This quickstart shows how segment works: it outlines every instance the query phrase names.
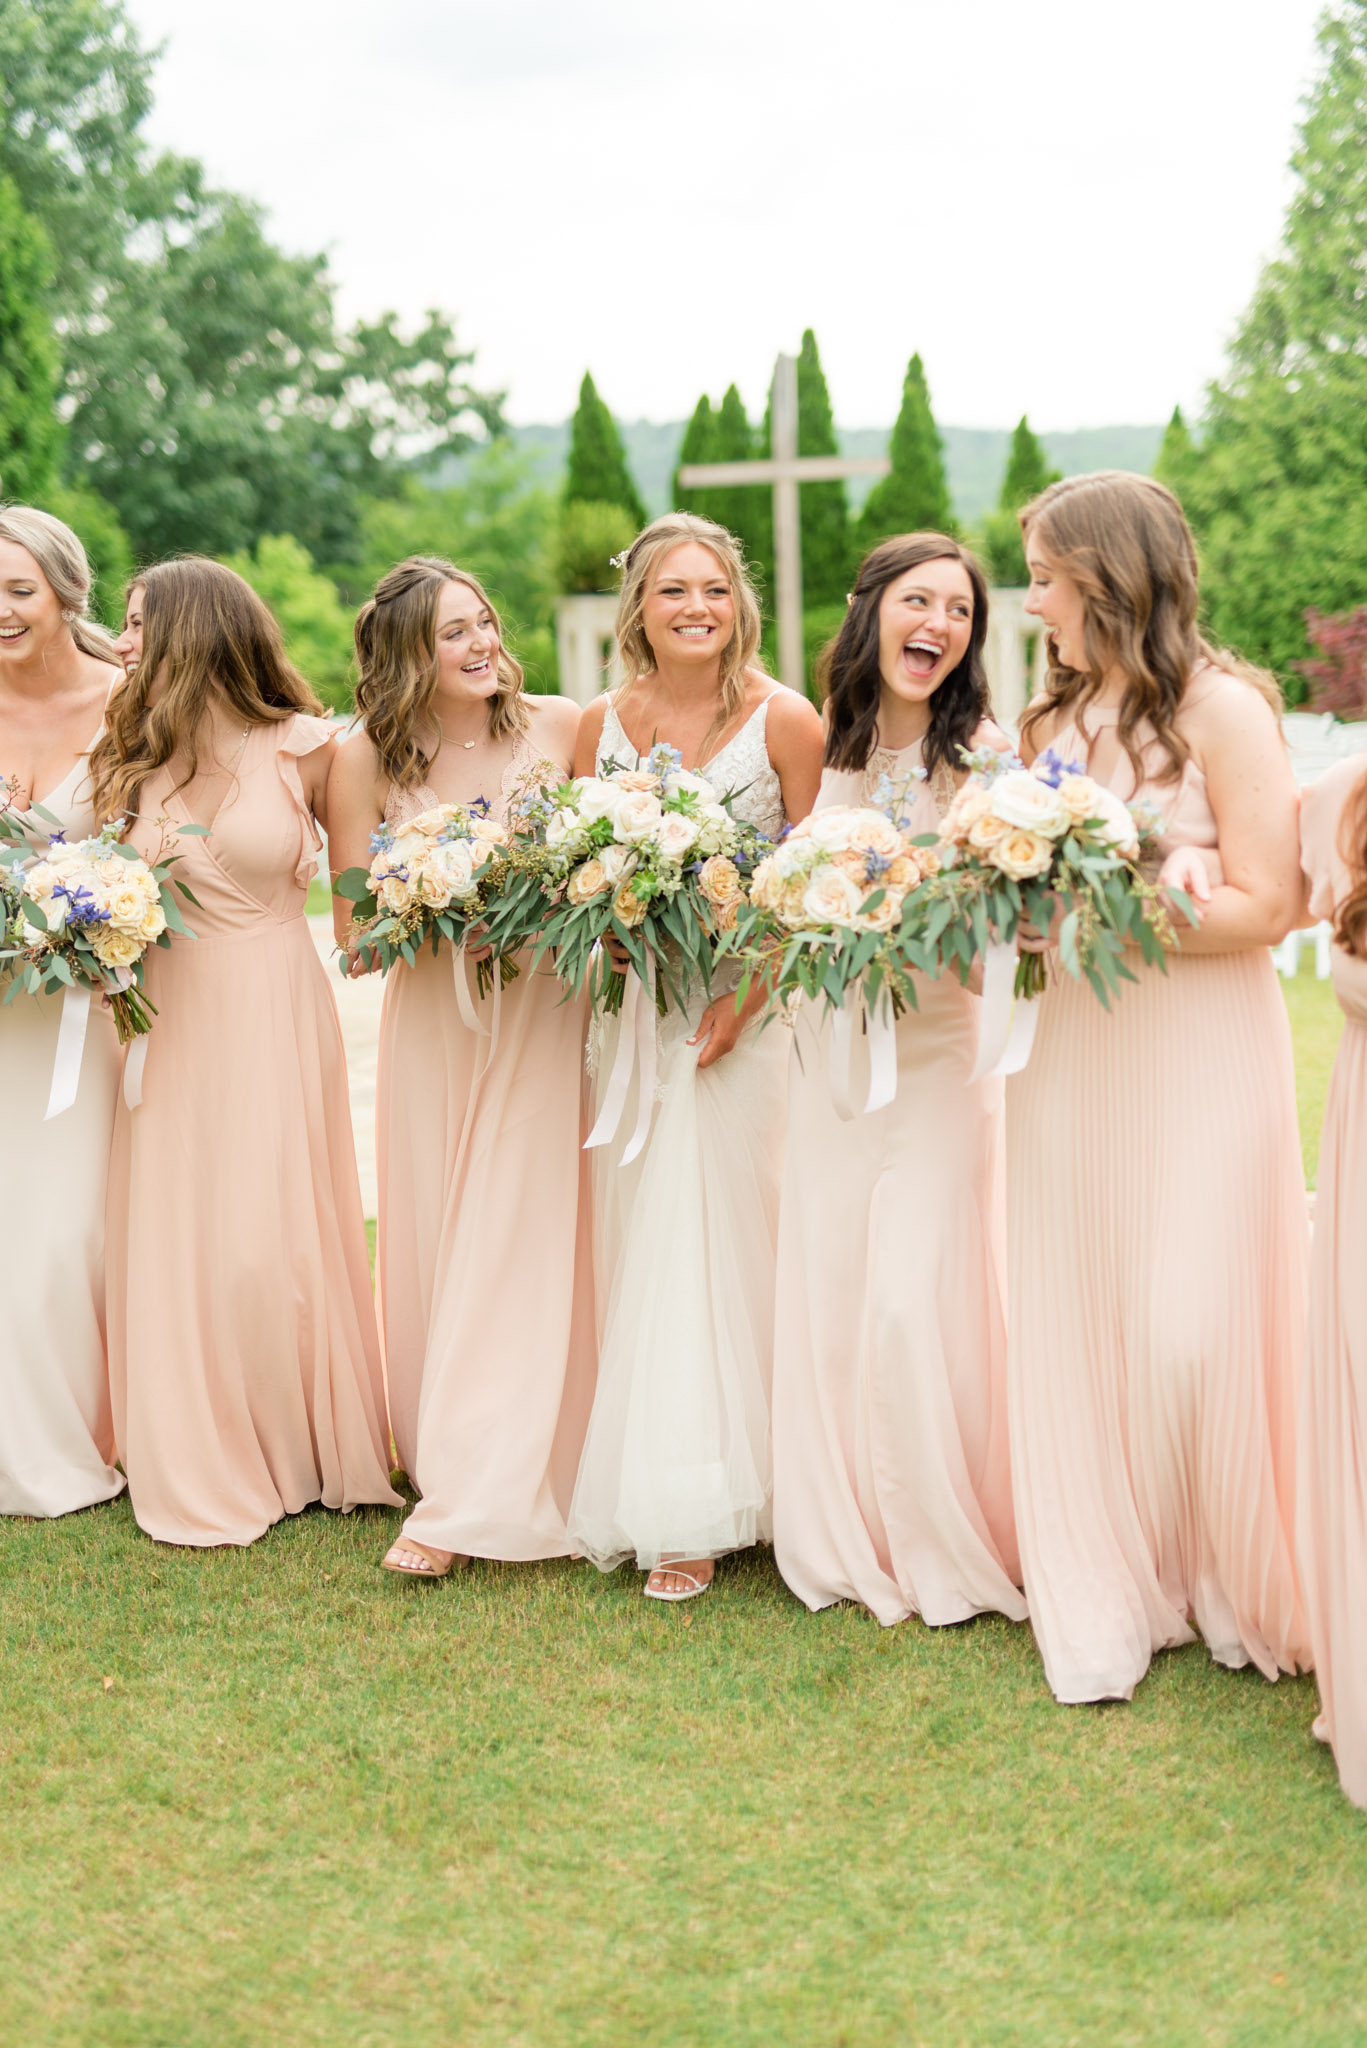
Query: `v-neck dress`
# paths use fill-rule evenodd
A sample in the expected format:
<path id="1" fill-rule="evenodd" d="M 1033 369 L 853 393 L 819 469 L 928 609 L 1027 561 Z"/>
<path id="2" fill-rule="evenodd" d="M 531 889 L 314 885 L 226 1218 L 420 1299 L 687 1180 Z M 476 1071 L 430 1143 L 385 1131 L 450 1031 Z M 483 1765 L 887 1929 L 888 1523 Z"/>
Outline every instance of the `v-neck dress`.
<path id="1" fill-rule="evenodd" d="M 111 1017 L 97 999 L 91 1003 L 76 1100 L 68 1110 L 46 1122 L 63 998 L 19 993 L 0 1013 L 0 1079 L 6 1171 L 0 1183 L 0 1233 L 12 1279 L 0 1328 L 0 1513 L 49 1517 L 84 1508 L 117 1495 L 124 1483 L 116 1464 L 105 1340 L 105 1203 L 110 1144 L 123 1057 Z M 95 830 L 84 756 L 41 804 L 73 842 Z M 39 843 L 55 828 L 30 813 L 20 813 Z"/>
<path id="2" fill-rule="evenodd" d="M 1305 1330 L 1308 1232 L 1288 1018 L 1268 948 L 1170 955 L 1164 971 L 1131 961 L 1135 977 L 1106 1011 L 1084 984 L 1056 971 L 1042 999 L 1033 1058 L 1007 1086 L 1009 1299 L 1008 1408 L 1017 1525 L 1030 1616 L 1054 1695 L 1063 1703 L 1130 1697 L 1156 1651 L 1203 1637 L 1214 1661 L 1235 1668 L 1252 1663 L 1268 1678 L 1309 1666 L 1310 1643 L 1293 1560 L 1296 1410 Z M 1189 759 L 1178 783 L 1161 780 L 1162 751 L 1147 733 L 1139 788 L 1123 754 L 1111 780 L 1118 796 L 1148 798 L 1163 818 L 1159 849 L 1198 848 L 1214 885 L 1223 879 L 1216 822 L 1200 767 Z M 1188 684 L 1188 703 L 1220 690 L 1248 695 L 1242 680 L 1208 668 Z M 1087 762 L 1089 738 L 1071 726 L 1052 743 L 1060 755 Z M 1090 731 L 1117 716 L 1088 709 Z"/>
<path id="3" fill-rule="evenodd" d="M 550 962 L 533 972 L 525 955 L 521 974 L 495 997 L 479 995 L 474 969 L 464 968 L 483 1036 L 461 1020 L 450 947 L 392 968 L 385 988 L 377 1077 L 376 1128 L 379 1175 L 378 1287 L 392 1426 L 401 1464 L 422 1494 L 402 1533 L 421 1545 L 514 1562 L 567 1555 L 571 1548 L 565 1522 L 592 1398 L 595 1364 L 589 1155 L 583 1152 L 585 999 L 568 1000 Z M 492 816 L 505 819 L 510 797 L 544 765 L 521 736 L 498 789 L 490 791 Z M 385 818 L 396 825 L 441 802 L 432 789 L 390 790 Z"/>
<path id="4" fill-rule="evenodd" d="M 959 1623 L 984 1610 L 1025 1619 L 1011 1493 L 1006 1408 L 1003 1083 L 969 1081 L 977 1053 L 979 1000 L 952 975 L 918 979 L 919 1005 L 896 1021 L 897 1093 L 888 1107 L 842 1121 L 832 1101 L 829 1073 L 830 1016 L 824 1004 L 802 1004 L 789 1076 L 789 1133 L 780 1212 L 773 1378 L 775 1559 L 789 1588 L 813 1610 L 856 1599 L 887 1626 L 917 1613 L 930 1625 Z M 881 778 L 903 786 L 920 766 L 920 745 L 897 753 L 878 749 L 864 771 L 824 771 L 816 807 L 869 804 Z M 913 831 L 934 835 L 941 819 L 933 791 L 923 782 L 906 800 Z M 867 1058 L 859 1048 L 854 1094 L 866 1086 Z"/>
<path id="5" fill-rule="evenodd" d="M 298 763 L 331 737 L 324 720 L 297 715 L 250 729 L 233 786 L 207 837 L 187 836 L 175 844 L 199 907 L 184 908 L 194 939 L 178 936 L 148 958 L 147 993 L 159 1012 L 151 1034 L 139 1109 L 118 1105 L 109 1189 L 109 1339 L 116 1433 L 137 1521 L 155 1539 L 187 1545 L 249 1544 L 277 1520 L 318 1500 L 330 1508 L 400 1504 L 389 1483 L 388 1431 L 338 1010 L 303 914 L 318 834 L 303 792 Z M 143 788 L 133 838 L 144 853 L 156 851 L 159 815 L 190 822 L 166 769 Z"/>

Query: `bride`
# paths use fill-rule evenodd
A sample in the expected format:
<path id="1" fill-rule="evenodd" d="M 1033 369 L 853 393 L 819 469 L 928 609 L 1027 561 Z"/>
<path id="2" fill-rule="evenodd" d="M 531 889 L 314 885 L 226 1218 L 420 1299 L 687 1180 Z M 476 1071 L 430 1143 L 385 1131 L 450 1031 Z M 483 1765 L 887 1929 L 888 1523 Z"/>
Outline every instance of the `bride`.
<path id="1" fill-rule="evenodd" d="M 571 1542 L 606 1572 L 630 1557 L 647 1572 L 646 1595 L 667 1601 L 691 1598 L 711 1585 L 715 1557 L 769 1537 L 771 1480 L 769 1410 L 777 1208 L 782 1159 L 788 1035 L 780 1025 L 757 1030 L 758 991 L 737 1014 L 734 973 L 709 1004 L 698 990 L 685 1017 L 673 1009 L 657 1022 L 659 1098 L 649 1139 L 637 1160 L 620 1164 L 634 1118 L 624 1115 L 616 1139 L 594 1154 L 601 1346 L 597 1391 L 569 1517 Z M 574 764 L 579 776 L 637 766 L 656 742 L 670 744 L 732 804 L 735 815 L 774 835 L 809 812 L 819 786 L 823 745 L 819 718 L 809 703 L 755 667 L 761 624 L 758 604 L 733 536 L 702 518 L 674 512 L 640 533 L 625 561 L 617 628 L 624 683 L 583 715 Z M 610 1020 L 596 1049 L 599 1094 L 613 1068 L 618 1023 Z"/>

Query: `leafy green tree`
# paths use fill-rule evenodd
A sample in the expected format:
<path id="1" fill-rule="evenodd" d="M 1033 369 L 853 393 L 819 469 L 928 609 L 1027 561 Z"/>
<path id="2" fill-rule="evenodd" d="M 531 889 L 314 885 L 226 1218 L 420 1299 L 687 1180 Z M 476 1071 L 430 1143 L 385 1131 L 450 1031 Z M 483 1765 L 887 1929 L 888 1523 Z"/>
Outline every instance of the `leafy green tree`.
<path id="1" fill-rule="evenodd" d="M 1153 470 L 1154 477 L 1169 488 L 1180 500 L 1184 500 L 1195 469 L 1199 466 L 1199 455 L 1181 409 L 1176 406 L 1165 429 Z"/>
<path id="2" fill-rule="evenodd" d="M 283 632 L 289 657 L 322 698 L 336 709 L 348 709 L 352 702 L 353 611 L 343 604 L 334 583 L 316 569 L 307 552 L 292 535 L 263 536 L 252 551 L 242 551 L 225 557 L 226 563 L 253 587 L 275 614 Z"/>
<path id="3" fill-rule="evenodd" d="M 561 509 L 556 557 L 557 586 L 564 593 L 599 592 L 615 589 L 621 572 L 613 566 L 614 560 L 630 547 L 637 530 L 624 507 L 575 499 Z"/>
<path id="4" fill-rule="evenodd" d="M 802 485 L 800 503 L 801 551 L 804 604 L 815 607 L 842 601 L 849 582 L 850 535 L 845 484 L 838 481 Z M 813 330 L 804 331 L 797 363 L 798 451 L 801 456 L 839 453 L 829 396 Z"/>
<path id="5" fill-rule="evenodd" d="M 620 506 L 629 513 L 637 528 L 646 525 L 646 513 L 628 466 L 621 436 L 609 410 L 597 392 L 591 374 L 586 372 L 580 388 L 578 404 L 572 419 L 570 448 L 564 498 L 566 504 L 577 501 Z"/>
<path id="6" fill-rule="evenodd" d="M 890 535 L 927 530 L 953 533 L 954 525 L 941 440 L 935 423 L 921 356 L 914 354 L 907 367 L 899 412 L 889 443 L 890 473 L 873 485 L 856 526 L 858 545 L 861 555 Z"/>
<path id="7" fill-rule="evenodd" d="M 1050 467 L 1042 447 L 1023 414 L 1013 433 L 997 508 L 986 520 L 982 537 L 982 550 L 990 582 L 997 587 L 1018 588 L 1028 583 L 1029 578 L 1018 517 L 1021 508 L 1059 478 L 1059 473 Z"/>
<path id="8" fill-rule="evenodd" d="M 142 49 L 123 0 L 0 0 L 0 170 L 13 178 L 29 211 L 46 226 L 57 259 L 53 296 L 64 342 L 68 477 L 91 483 L 115 508 L 143 558 L 181 547 L 223 554 L 267 534 L 294 531 L 318 559 L 355 559 L 363 498 L 397 489 L 412 462 L 460 450 L 501 425 L 501 398 L 475 389 L 448 320 L 433 314 L 416 336 L 403 336 L 392 314 L 341 332 L 324 258 L 287 258 L 266 237 L 259 208 L 209 186 L 195 161 L 151 154 L 139 132 L 150 107 L 152 55 Z"/>
<path id="9" fill-rule="evenodd" d="M 708 494 L 708 515 L 739 539 L 753 578 L 763 595 L 773 551 L 772 510 L 772 488 L 768 484 L 717 487 Z M 754 460 L 758 456 L 757 436 L 735 383 L 729 385 L 716 415 L 715 460 L 721 462 Z"/>
<path id="10" fill-rule="evenodd" d="M 90 609 L 94 615 L 115 631 L 122 626 L 127 588 L 135 564 L 130 543 L 112 507 L 88 487 L 78 484 L 55 485 L 43 500 L 45 507 L 71 527 L 83 544 L 94 575 Z"/>
<path id="11" fill-rule="evenodd" d="M 712 494 L 704 488 L 683 488 L 679 482 L 679 471 L 683 466 L 693 463 L 706 463 L 716 460 L 716 418 L 708 396 L 705 392 L 699 399 L 686 428 L 680 446 L 678 460 L 671 483 L 672 503 L 676 509 L 693 512 L 701 516 L 711 516 L 703 508 Z"/>
<path id="12" fill-rule="evenodd" d="M 1304 613 L 1349 611 L 1367 596 L 1367 306 L 1361 282 L 1367 267 L 1367 0 L 1337 0 L 1320 21 L 1323 72 L 1309 98 L 1293 163 L 1298 182 L 1288 209 L 1280 253 L 1266 268 L 1233 344 L 1228 375 L 1209 391 L 1200 448 L 1185 455 L 1185 487 L 1180 493 L 1202 549 L 1204 604 L 1212 633 L 1286 674 L 1308 653 Z M 1293 701 L 1304 692 L 1299 677 L 1287 691 Z"/>
<path id="13" fill-rule="evenodd" d="M 45 299 L 53 276 L 48 240 L 39 224 L 26 214 L 14 181 L 0 174 L 0 495 L 25 502 L 45 503 L 55 481 L 60 432 L 55 406 L 60 360 Z"/>

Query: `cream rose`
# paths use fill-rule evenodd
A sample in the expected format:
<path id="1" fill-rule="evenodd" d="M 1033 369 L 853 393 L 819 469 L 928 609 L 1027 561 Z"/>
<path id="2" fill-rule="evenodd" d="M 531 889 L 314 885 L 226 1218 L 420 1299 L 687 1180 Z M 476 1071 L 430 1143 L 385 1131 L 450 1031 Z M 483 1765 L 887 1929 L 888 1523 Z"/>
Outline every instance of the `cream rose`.
<path id="1" fill-rule="evenodd" d="M 629 883 L 618 890 L 613 902 L 613 917 L 627 929 L 632 929 L 644 922 L 648 909 L 647 904 L 639 899 Z"/>
<path id="2" fill-rule="evenodd" d="M 615 832 L 619 838 L 633 844 L 654 835 L 664 815 L 659 798 L 651 792 L 630 791 L 621 795 L 617 803 L 613 819 Z"/>
<path id="3" fill-rule="evenodd" d="M 885 933 L 894 929 L 900 920 L 902 912 L 902 897 L 899 892 L 887 888 L 884 883 L 884 893 L 881 901 L 869 912 L 862 913 L 858 921 L 861 928 L 878 933 Z"/>
<path id="4" fill-rule="evenodd" d="M 508 837 L 506 828 L 495 819 L 482 817 L 471 820 L 474 839 L 481 844 L 495 846 L 506 845 Z"/>
<path id="5" fill-rule="evenodd" d="M 382 908 L 393 914 L 400 914 L 410 908 L 414 900 L 413 893 L 406 879 L 399 874 L 389 874 L 382 879 L 378 888 L 378 899 Z"/>
<path id="6" fill-rule="evenodd" d="M 443 807 L 429 810 L 405 822 L 404 833 L 413 835 L 420 839 L 430 840 L 439 838 L 448 825 L 449 817 L 447 809 Z"/>
<path id="7" fill-rule="evenodd" d="M 699 874 L 699 885 L 705 898 L 719 908 L 737 903 L 742 891 L 739 872 L 732 861 L 722 856 L 713 856 L 704 863 Z"/>
<path id="8" fill-rule="evenodd" d="M 673 862 L 681 862 L 693 848 L 698 838 L 698 829 L 693 820 L 683 813 L 666 812 L 653 833 L 654 844 L 663 857 Z"/>
<path id="9" fill-rule="evenodd" d="M 574 871 L 570 878 L 566 893 L 567 899 L 571 904 L 578 905 L 588 902 L 605 893 L 612 885 L 601 858 L 591 858 Z"/>
<path id="10" fill-rule="evenodd" d="M 628 848 L 613 842 L 602 849 L 598 857 L 608 885 L 615 889 L 633 873 L 639 864 L 637 856 Z"/>
<path id="11" fill-rule="evenodd" d="M 1013 829 L 1005 820 L 989 812 L 978 817 L 967 832 L 966 843 L 978 852 L 988 852 Z"/>
<path id="12" fill-rule="evenodd" d="M 1059 791 L 1028 771 L 1015 769 L 998 778 L 991 786 L 989 792 L 991 812 L 1009 826 L 1050 837 L 1060 834 L 1067 826 L 1069 814 Z"/>
<path id="13" fill-rule="evenodd" d="M 579 814 L 569 808 L 561 808 L 552 813 L 546 827 L 546 844 L 550 849 L 561 846 L 581 830 Z"/>
<path id="14" fill-rule="evenodd" d="M 803 909 L 807 918 L 815 923 L 852 927 L 857 924 L 860 905 L 868 891 L 859 889 L 844 872 L 831 864 L 817 871 L 808 883 L 803 896 Z"/>
<path id="15" fill-rule="evenodd" d="M 1010 832 L 991 849 L 990 860 L 1001 872 L 1016 880 L 1028 879 L 1045 871 L 1051 862 L 1054 842 L 1043 836 L 1029 831 L 1017 829 Z"/>
<path id="16" fill-rule="evenodd" d="M 105 906 L 114 925 L 124 930 L 137 932 L 146 908 L 146 899 L 143 891 L 132 883 L 125 881 L 111 887 L 107 892 Z"/>
<path id="17" fill-rule="evenodd" d="M 988 811 L 989 793 L 983 785 L 970 783 L 960 790 L 952 802 L 945 816 L 941 830 L 944 838 L 964 841 L 972 827 Z"/>
<path id="18" fill-rule="evenodd" d="M 1088 814 L 1099 820 L 1099 837 L 1123 857 L 1132 858 L 1139 853 L 1139 837 L 1136 823 L 1127 805 L 1111 791 L 1099 785 L 1094 785 L 1093 807 Z"/>
<path id="19" fill-rule="evenodd" d="M 807 920 L 806 903 L 807 881 L 805 875 L 797 875 L 788 880 L 783 886 L 779 907 L 779 913 L 783 922 L 793 928 L 800 928 Z"/>
<path id="20" fill-rule="evenodd" d="M 827 852 L 836 853 L 848 850 L 853 844 L 850 814 L 845 810 L 833 809 L 815 812 L 810 818 L 808 836 L 813 845 Z"/>
<path id="21" fill-rule="evenodd" d="M 137 930 L 137 936 L 146 944 L 153 943 L 166 930 L 166 918 L 159 902 L 155 902 L 145 909 Z"/>
<path id="22" fill-rule="evenodd" d="M 901 835 L 889 819 L 880 812 L 869 810 L 861 810 L 855 813 L 850 823 L 850 845 L 857 849 L 875 853 L 890 860 L 900 853 L 902 846 Z"/>
<path id="23" fill-rule="evenodd" d="M 618 788 L 629 791 L 659 794 L 663 786 L 659 777 L 640 769 L 619 771 L 612 779 Z"/>
<path id="24" fill-rule="evenodd" d="M 605 817 L 615 820 L 618 808 L 623 799 L 623 793 L 614 783 L 598 778 L 583 778 L 579 785 L 577 809 L 579 818 L 589 824 Z"/>
<path id="25" fill-rule="evenodd" d="M 110 927 L 102 927 L 92 936 L 91 943 L 96 957 L 102 965 L 115 968 L 132 966 L 141 956 L 144 944 L 137 935 Z"/>
<path id="26" fill-rule="evenodd" d="M 735 929 L 738 920 L 739 900 L 712 905 L 713 924 L 718 932 L 725 932 Z"/>

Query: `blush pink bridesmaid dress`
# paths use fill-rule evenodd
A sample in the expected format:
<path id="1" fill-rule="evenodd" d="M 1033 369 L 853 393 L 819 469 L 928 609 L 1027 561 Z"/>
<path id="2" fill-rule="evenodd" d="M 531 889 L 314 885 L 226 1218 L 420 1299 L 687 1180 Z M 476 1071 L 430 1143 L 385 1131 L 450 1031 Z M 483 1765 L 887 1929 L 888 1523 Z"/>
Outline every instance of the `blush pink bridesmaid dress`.
<path id="1" fill-rule="evenodd" d="M 526 968 L 498 997 L 478 995 L 474 969 L 463 967 L 485 1035 L 476 1035 L 460 1018 L 450 949 L 391 970 L 385 992 L 377 1077 L 378 1277 L 392 1420 L 400 1462 L 423 1495 L 402 1534 L 421 1546 L 509 1562 L 569 1555 L 565 1522 L 592 1400 L 596 1354 L 588 1158 L 584 1151 L 586 1002 L 568 999 L 549 964 L 534 974 Z M 530 744 L 520 737 L 490 809 L 496 818 L 539 764 Z M 385 816 L 398 823 L 441 801 L 430 788 L 391 793 Z"/>
<path id="2" fill-rule="evenodd" d="M 1013 1479 L 1026 1597 L 1050 1685 L 1060 1703 L 1131 1697 L 1156 1650 L 1193 1641 L 1193 1623 L 1217 1662 L 1236 1669 L 1252 1661 L 1267 1678 L 1309 1666 L 1308 1633 L 1293 1562 L 1295 1436 L 1309 1244 L 1289 1027 L 1269 950 L 1169 957 L 1166 974 L 1131 961 L 1137 976 L 1106 1012 L 1087 987 L 1056 968 L 1042 1002 L 1033 1058 L 1007 1088 L 1009 1311 L 1008 1391 Z M 1200 847 L 1213 884 L 1221 881 L 1217 828 L 1200 769 L 1189 760 L 1178 784 L 1145 778 L 1139 790 L 1162 814 L 1161 848 Z M 1187 701 L 1249 685 L 1209 668 L 1192 679 Z M 1087 760 L 1086 736 L 1069 728 L 1052 744 L 1064 757 Z M 1137 793 L 1123 753 L 1111 784 L 1126 800 Z M 1085 718 L 1094 733 L 1118 715 L 1089 707 Z"/>
<path id="3" fill-rule="evenodd" d="M 388 1431 L 337 1007 L 303 915 L 319 835 L 305 801 L 298 761 L 331 741 L 325 720 L 296 715 L 249 729 L 234 783 L 207 836 L 178 839 L 182 874 L 200 904 L 184 913 L 196 935 L 150 953 L 146 992 L 159 1011 L 151 1036 L 139 1109 L 118 1105 L 109 1185 L 109 1342 L 116 1435 L 138 1524 L 157 1540 L 188 1545 L 249 1544 L 280 1518 L 318 1501 L 331 1508 L 401 1504 L 389 1483 Z M 164 769 L 143 788 L 133 838 L 144 853 L 156 851 L 159 815 L 186 824 L 190 815 Z"/>
<path id="4" fill-rule="evenodd" d="M 1298 1546 L 1322 1712 L 1315 1731 L 1333 1745 L 1343 1791 L 1357 1806 L 1367 1806 L 1367 1267 L 1367 960 L 1333 947 L 1332 984 L 1345 1018 L 1327 1103 L 1316 1199 L 1309 1338 L 1301 1414 L 1298 1516 Z M 1302 847 L 1313 915 L 1332 919 L 1354 884 L 1339 842 L 1344 817 L 1367 776 L 1367 759 L 1360 757 L 1335 767 L 1303 794 Z"/>
<path id="5" fill-rule="evenodd" d="M 774 1544 L 776 1561 L 788 1586 L 811 1610 L 854 1599 L 888 1626 L 918 1612 L 931 1625 L 958 1623 L 987 1610 L 1023 1621 L 1006 1430 L 1002 1082 L 968 1084 L 977 1051 L 979 1001 L 952 977 L 918 982 L 920 1005 L 897 1022 L 897 1094 L 888 1108 L 843 1122 L 834 1107 L 828 1075 L 829 1017 L 806 1005 L 789 1071 L 789 1133 L 779 1218 L 773 1386 Z M 897 754 L 877 749 L 864 772 L 825 771 L 816 807 L 868 803 L 884 775 L 900 786 L 920 764 L 920 745 Z M 937 832 L 940 810 L 924 785 L 907 804 L 916 833 Z M 853 1095 L 860 1100 L 866 1080 L 855 1063 Z"/>

